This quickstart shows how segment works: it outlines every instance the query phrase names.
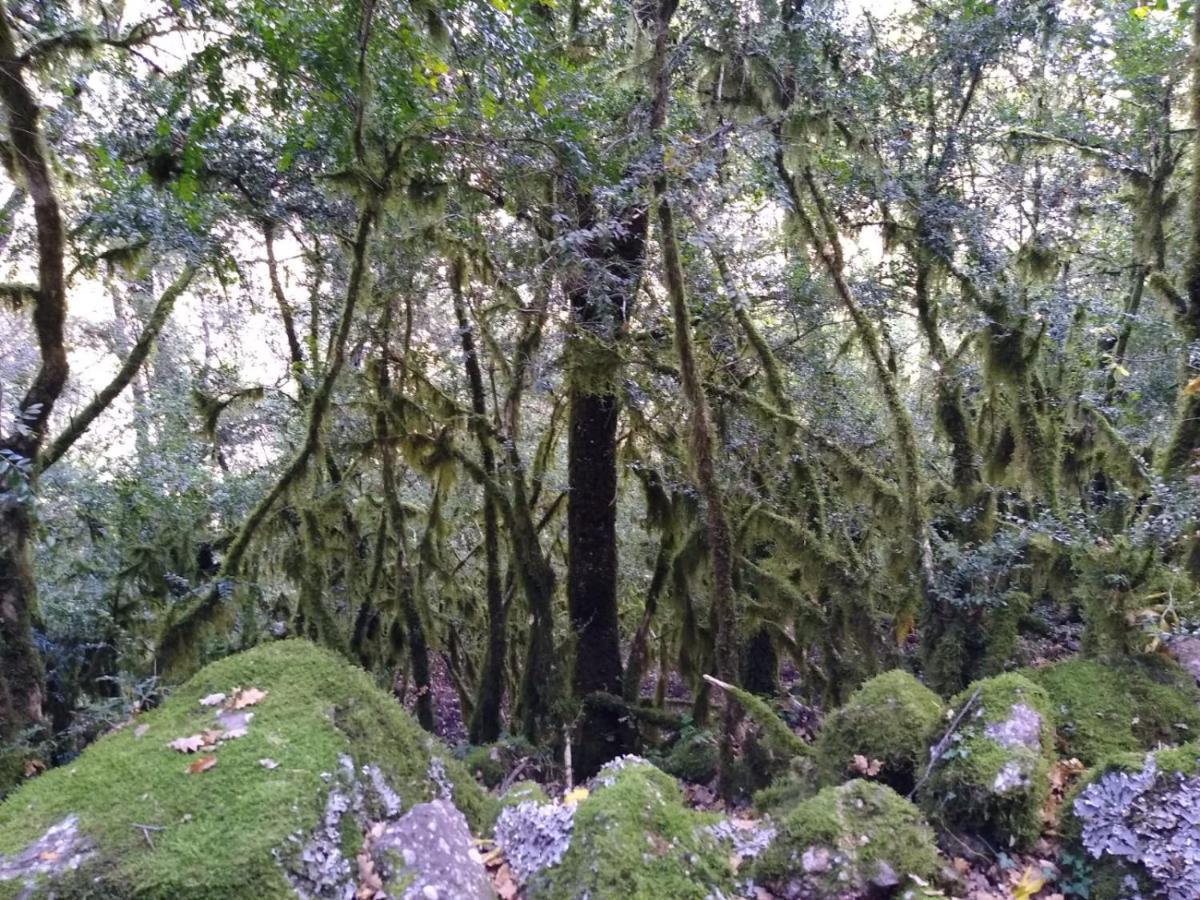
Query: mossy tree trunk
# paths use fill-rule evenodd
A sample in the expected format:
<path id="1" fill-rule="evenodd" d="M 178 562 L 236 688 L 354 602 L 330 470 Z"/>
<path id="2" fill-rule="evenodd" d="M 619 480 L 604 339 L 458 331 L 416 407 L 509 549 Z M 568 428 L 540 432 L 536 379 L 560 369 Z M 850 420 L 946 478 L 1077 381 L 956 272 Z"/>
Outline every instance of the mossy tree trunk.
<path id="1" fill-rule="evenodd" d="M 707 547 L 712 582 L 711 607 L 714 633 L 714 668 L 720 681 L 735 682 L 738 678 L 737 616 L 733 575 L 734 558 L 732 536 L 717 472 L 712 415 L 695 355 L 687 293 L 662 145 L 669 101 L 671 77 L 668 60 L 670 22 L 677 7 L 677 0 L 657 0 L 654 19 L 655 39 L 652 67 L 654 90 L 651 118 L 652 135 L 659 144 L 658 173 L 653 181 L 666 287 L 670 300 L 681 382 L 689 410 L 688 426 L 691 462 L 700 495 L 704 501 Z M 733 736 L 738 720 L 737 705 L 726 702 L 720 741 L 720 790 L 725 797 L 731 796 L 734 758 Z"/>
<path id="2" fill-rule="evenodd" d="M 1191 182 L 1189 245 L 1185 273 L 1185 291 L 1178 318 L 1181 335 L 1187 343 L 1182 369 L 1183 373 L 1174 429 L 1161 464 L 1162 473 L 1169 478 L 1181 477 L 1188 474 L 1197 461 L 1196 454 L 1200 447 L 1200 391 L 1188 388 L 1197 372 L 1192 355 L 1200 335 L 1200 2 L 1193 9 L 1191 110 L 1192 122 L 1194 128 Z"/>
<path id="3" fill-rule="evenodd" d="M 501 582 L 499 522 L 495 500 L 483 490 L 483 503 L 486 605 L 488 618 L 488 635 L 482 672 L 478 681 L 473 712 L 469 722 L 469 740 L 476 745 L 498 740 L 502 727 L 501 713 L 504 694 L 504 664 L 506 649 L 507 618 Z M 464 294 L 466 271 L 463 259 L 457 256 L 451 262 L 450 283 L 475 421 L 474 430 L 478 440 L 482 469 L 490 479 L 496 477 L 495 455 L 486 424 L 488 413 L 482 370 Z"/>
<path id="4" fill-rule="evenodd" d="M 69 367 L 63 334 L 66 312 L 65 233 L 41 129 L 41 111 L 25 80 L 25 61 L 18 52 L 13 25 L 6 8 L 0 5 L 0 99 L 5 107 L 11 151 L 24 182 L 23 189 L 33 201 L 36 232 L 37 280 L 32 315 L 40 361 L 38 372 L 18 406 L 19 425 L 9 434 L 0 436 L 0 450 L 10 462 L 21 462 L 23 471 L 10 466 L 0 484 L 0 737 L 12 735 L 43 720 L 44 671 L 32 636 L 37 607 L 36 588 L 30 557 L 33 526 L 32 499 L 36 484 L 36 471 L 51 412 L 66 382 Z"/>

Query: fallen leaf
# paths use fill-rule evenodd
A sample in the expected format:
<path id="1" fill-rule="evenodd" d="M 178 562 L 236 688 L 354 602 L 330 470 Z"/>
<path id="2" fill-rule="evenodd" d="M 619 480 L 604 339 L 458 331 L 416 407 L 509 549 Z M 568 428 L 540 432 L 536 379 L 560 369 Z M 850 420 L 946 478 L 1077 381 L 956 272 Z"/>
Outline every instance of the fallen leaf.
<path id="1" fill-rule="evenodd" d="M 52 862 L 58 859 L 59 855 L 58 851 L 51 851 L 43 851 L 38 854 L 38 859 L 47 862 Z"/>
<path id="2" fill-rule="evenodd" d="M 228 729 L 221 733 L 221 737 L 224 739 L 234 739 L 244 737 L 247 733 L 247 728 L 242 728 Z"/>
<path id="3" fill-rule="evenodd" d="M 518 885 L 509 867 L 506 862 L 494 873 L 493 878 L 494 886 L 501 900 L 512 900 L 518 895 Z"/>
<path id="4" fill-rule="evenodd" d="M 855 773 L 869 777 L 873 777 L 879 774 L 882 767 L 882 761 L 874 759 L 869 759 L 865 756 L 857 753 L 853 758 L 851 763 L 849 769 Z"/>
<path id="5" fill-rule="evenodd" d="M 1041 871 L 1031 866 L 1027 866 L 1021 876 L 1012 888 L 1013 900 L 1030 900 L 1045 884 L 1045 879 Z"/>
<path id="6" fill-rule="evenodd" d="M 564 806 L 569 807 L 573 807 L 589 796 L 589 790 L 585 787 L 578 787 L 565 794 L 562 801 Z"/>
<path id="7" fill-rule="evenodd" d="M 179 738 L 172 741 L 167 744 L 168 747 L 182 753 L 192 753 L 197 751 L 205 745 L 205 740 L 203 734 L 197 734 L 187 737 Z"/>
<path id="8" fill-rule="evenodd" d="M 259 765 L 266 769 L 271 770 L 277 768 L 279 764 L 275 760 L 268 758 L 258 759 Z"/>
<path id="9" fill-rule="evenodd" d="M 225 733 L 218 729 L 206 729 L 201 736 L 203 737 L 205 746 L 214 746 L 221 740 Z"/>
<path id="10" fill-rule="evenodd" d="M 208 707 L 217 706 L 225 702 L 226 698 L 226 694 L 222 693 L 215 693 L 206 696 L 199 701 L 200 705 Z"/>
<path id="11" fill-rule="evenodd" d="M 25 779 L 34 777 L 42 772 L 46 770 L 46 763 L 39 759 L 30 759 L 25 761 L 23 769 Z"/>
<path id="12" fill-rule="evenodd" d="M 233 709 L 238 710 L 255 705 L 261 701 L 267 694 L 267 692 L 256 688 L 248 688 L 244 689 L 239 689 L 234 695 L 232 699 L 232 705 Z"/>
<path id="13" fill-rule="evenodd" d="M 1191 395 L 1200 391 L 1200 376 L 1189 381 L 1183 389 L 1183 393 L 1186 395 Z"/>
<path id="14" fill-rule="evenodd" d="M 204 756 L 198 758 L 188 765 L 187 772 L 191 774 L 198 774 L 213 768 L 217 763 L 217 758 L 214 756 Z"/>
<path id="15" fill-rule="evenodd" d="M 254 712 L 238 712 L 222 709 L 215 716 L 216 722 L 220 729 L 227 731 L 245 730 L 254 716 Z"/>

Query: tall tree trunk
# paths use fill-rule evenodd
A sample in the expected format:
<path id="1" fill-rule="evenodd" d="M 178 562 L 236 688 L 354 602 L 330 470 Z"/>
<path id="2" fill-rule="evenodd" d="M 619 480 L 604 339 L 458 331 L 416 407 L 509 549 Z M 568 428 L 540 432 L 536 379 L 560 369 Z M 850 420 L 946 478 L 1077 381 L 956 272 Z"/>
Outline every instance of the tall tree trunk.
<path id="1" fill-rule="evenodd" d="M 504 693 L 504 671 L 507 619 L 501 582 L 499 528 L 496 502 L 484 489 L 483 496 L 486 607 L 488 615 L 488 638 L 483 669 L 478 682 L 473 713 L 469 723 L 469 740 L 477 745 L 498 740 L 503 725 L 501 716 Z M 465 266 L 461 257 L 456 257 L 451 264 L 451 288 L 475 419 L 474 428 L 479 444 L 482 469 L 490 479 L 495 477 L 496 465 L 492 443 L 486 426 L 487 406 L 481 365 L 464 296 Z"/>
<path id="2" fill-rule="evenodd" d="M 593 239 L 586 248 L 579 270 L 566 284 L 574 325 L 569 341 L 570 401 L 568 444 L 568 607 L 575 647 L 572 685 L 577 700 L 596 692 L 621 694 L 622 677 L 617 600 L 617 447 L 619 357 L 615 348 L 623 332 L 641 272 L 648 221 L 645 209 L 623 209 L 620 237 Z M 634 734 L 627 718 L 614 708 L 585 703 L 575 738 L 573 761 L 577 778 L 591 777 L 606 761 L 631 750 Z M 574 197 L 580 230 L 594 228 L 597 209 L 593 198 L 568 179 L 568 194 Z"/>
<path id="3" fill-rule="evenodd" d="M 655 176 L 654 187 L 666 285 L 671 304 L 676 351 L 679 357 L 681 382 L 688 405 L 691 460 L 698 488 L 705 505 L 706 535 L 712 582 L 711 610 L 715 628 L 714 659 L 717 678 L 730 684 L 738 681 L 738 657 L 733 570 L 732 536 L 717 475 L 712 417 L 694 353 L 687 293 L 665 170 Z M 653 66 L 654 92 L 651 121 L 655 139 L 661 144 L 669 99 L 670 79 L 667 56 L 670 22 L 677 6 L 677 0 L 658 0 Z M 733 734 L 738 721 L 737 704 L 726 701 L 719 748 L 720 764 L 719 786 L 723 796 L 731 796 L 734 755 Z M 660 156 L 659 166 L 666 165 Z"/>
<path id="4" fill-rule="evenodd" d="M 7 7 L 0 5 L 0 96 L 6 112 L 11 149 L 24 182 L 24 189 L 33 201 L 37 249 L 37 289 L 32 316 L 40 358 L 40 368 L 17 409 L 23 426 L 0 438 L 0 448 L 28 463 L 27 475 L 10 467 L 0 486 L 0 736 L 13 734 L 43 720 L 44 672 L 31 632 L 37 612 L 36 589 L 30 558 L 32 531 L 32 495 L 36 487 L 36 467 L 52 410 L 66 382 L 69 368 L 64 339 L 66 292 L 64 269 L 64 228 L 43 142 L 40 110 L 24 79 L 24 64 L 19 55 Z"/>
<path id="5" fill-rule="evenodd" d="M 1196 130 L 1193 136 L 1190 224 L 1190 239 L 1185 274 L 1185 305 L 1179 315 L 1181 332 L 1187 343 L 1183 365 L 1182 389 L 1179 397 L 1174 430 L 1162 463 L 1162 473 L 1168 477 L 1184 477 L 1196 461 L 1196 453 L 1200 446 L 1200 391 L 1188 388 L 1196 373 L 1190 358 L 1196 342 L 1200 340 L 1200 3 L 1196 3 L 1193 10 L 1192 49 L 1192 83 L 1191 88 L 1192 122 Z"/>

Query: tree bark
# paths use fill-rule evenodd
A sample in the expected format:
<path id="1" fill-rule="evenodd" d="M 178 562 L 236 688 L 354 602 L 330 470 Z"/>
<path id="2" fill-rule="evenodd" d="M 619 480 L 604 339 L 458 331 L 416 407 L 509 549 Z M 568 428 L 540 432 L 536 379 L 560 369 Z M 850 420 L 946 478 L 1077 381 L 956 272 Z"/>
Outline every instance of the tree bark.
<path id="1" fill-rule="evenodd" d="M 478 682 L 473 712 L 469 724 L 469 740 L 474 744 L 491 743 L 499 738 L 503 725 L 501 716 L 504 693 L 504 663 L 506 651 L 507 618 L 501 582 L 499 524 L 495 500 L 484 489 L 483 500 L 486 605 L 488 617 L 488 638 L 483 669 Z M 451 289 L 469 387 L 482 468 L 488 477 L 495 478 L 496 464 L 490 437 L 485 426 L 487 407 L 482 370 L 464 295 L 465 266 L 461 257 L 456 257 L 451 264 Z"/>
<path id="2" fill-rule="evenodd" d="M 32 633 L 37 608 L 36 587 L 31 566 L 32 494 L 36 489 L 36 468 L 51 412 L 66 382 L 69 367 L 64 339 L 66 308 L 63 223 L 43 141 L 40 109 L 24 79 L 24 73 L 7 7 L 0 5 L 0 98 L 5 108 L 12 150 L 24 180 L 24 189 L 33 201 L 37 249 L 37 287 L 32 315 L 40 357 L 39 370 L 17 409 L 22 423 L 10 434 L 0 437 L 0 451 L 10 460 L 28 464 L 29 494 L 0 481 L 0 721 L 0 732 L 12 734 L 43 721 L 44 672 Z M 7 477 L 22 480 L 27 476 L 11 467 Z"/>

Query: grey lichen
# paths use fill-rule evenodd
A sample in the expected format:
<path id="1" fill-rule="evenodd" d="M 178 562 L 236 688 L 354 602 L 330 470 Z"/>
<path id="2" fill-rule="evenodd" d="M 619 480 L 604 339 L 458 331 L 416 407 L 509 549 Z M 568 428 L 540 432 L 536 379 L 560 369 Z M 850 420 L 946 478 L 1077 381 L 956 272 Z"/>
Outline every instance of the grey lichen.
<path id="1" fill-rule="evenodd" d="M 42 876 L 52 877 L 61 873 L 75 871 L 94 853 L 94 845 L 79 830 L 78 816 L 70 815 L 48 828 L 45 833 L 18 853 L 8 856 L 0 855 L 0 882 L 20 880 L 31 890 L 35 881 Z"/>
<path id="2" fill-rule="evenodd" d="M 1109 772 L 1082 790 L 1072 806 L 1081 826 L 1081 841 L 1086 851 L 1094 858 L 1114 857 L 1128 864 L 1141 867 L 1153 883 L 1157 896 L 1171 900 L 1193 900 L 1200 895 L 1200 776 L 1160 771 L 1152 754 L 1148 755 L 1140 772 Z"/>
<path id="3" fill-rule="evenodd" d="M 569 847 L 573 828 L 575 807 L 556 804 L 540 804 L 531 800 L 502 809 L 495 827 L 495 838 L 518 882 L 525 883 L 539 871 L 560 864 Z"/>

